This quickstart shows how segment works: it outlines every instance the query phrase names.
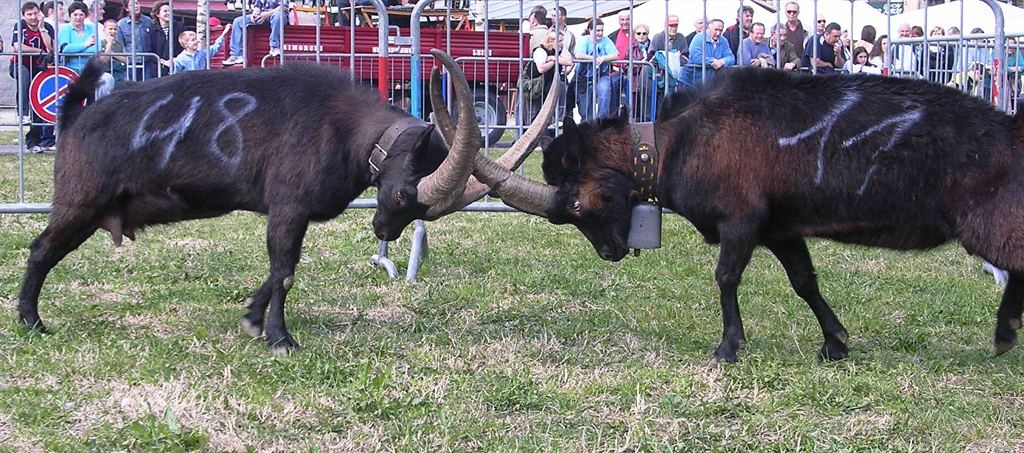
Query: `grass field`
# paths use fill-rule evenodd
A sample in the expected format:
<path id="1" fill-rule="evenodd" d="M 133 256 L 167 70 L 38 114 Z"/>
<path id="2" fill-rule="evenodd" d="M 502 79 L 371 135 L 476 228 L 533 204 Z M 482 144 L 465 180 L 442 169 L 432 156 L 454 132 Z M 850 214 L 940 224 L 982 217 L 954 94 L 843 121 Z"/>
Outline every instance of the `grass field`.
<path id="1" fill-rule="evenodd" d="M 576 229 L 521 214 L 456 214 L 429 224 L 431 254 L 415 283 L 391 280 L 367 260 L 377 250 L 368 210 L 355 210 L 310 229 L 287 308 L 289 327 L 304 348 L 286 357 L 271 357 L 262 341 L 248 339 L 236 326 L 244 298 L 265 278 L 264 217 L 240 213 L 217 219 L 152 228 L 122 248 L 114 248 L 106 232 L 96 235 L 53 270 L 42 293 L 40 311 L 54 334 L 30 334 L 15 323 L 14 308 L 30 241 L 45 227 L 45 215 L 0 215 L 0 452 L 49 451 L 530 451 L 677 452 L 700 451 L 1024 451 L 1024 349 L 993 359 L 992 335 L 1000 292 L 975 260 L 953 244 L 928 253 L 897 253 L 812 241 L 811 246 L 826 297 L 851 334 L 851 358 L 839 363 L 815 363 L 822 336 L 811 312 L 793 293 L 779 264 L 764 250 L 757 250 L 739 292 L 749 342 L 738 364 L 712 367 L 705 363 L 720 337 L 721 322 L 713 277 L 717 248 L 705 245 L 689 224 L 677 216 L 666 217 L 663 248 L 619 263 L 603 263 Z M 49 201 L 53 156 L 26 156 L 26 196 L 29 203 Z M 17 156 L 0 156 L 0 202 L 16 201 Z M 393 258 L 403 266 L 410 232 L 392 247 Z"/>

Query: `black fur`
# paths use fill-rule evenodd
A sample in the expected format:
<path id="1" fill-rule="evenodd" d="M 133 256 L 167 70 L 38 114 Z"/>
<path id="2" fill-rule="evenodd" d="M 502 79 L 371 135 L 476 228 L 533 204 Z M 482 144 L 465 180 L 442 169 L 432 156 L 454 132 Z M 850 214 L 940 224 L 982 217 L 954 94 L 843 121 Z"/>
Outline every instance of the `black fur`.
<path id="1" fill-rule="evenodd" d="M 974 97 L 924 81 L 866 76 L 797 76 L 782 71 L 740 69 L 723 72 L 709 87 L 669 95 L 656 126 L 657 143 L 663 161 L 657 194 L 662 204 L 690 220 L 709 242 L 722 244 L 715 278 L 720 288 L 724 326 L 723 339 L 713 357 L 733 361 L 745 341 L 735 290 L 755 246 L 766 246 L 782 262 L 795 289 L 816 314 L 826 339 L 820 357 L 837 360 L 847 356 L 846 331 L 821 297 L 804 239 L 810 235 L 858 244 L 904 250 L 929 248 L 957 239 L 967 251 L 1010 271 L 1010 282 L 997 316 L 996 343 L 1000 354 L 1015 343 L 1024 297 L 1024 157 L 1021 153 L 1024 116 L 1011 117 Z M 549 183 L 559 186 L 551 221 L 573 223 L 585 234 L 604 259 L 619 260 L 626 254 L 625 239 L 636 188 L 628 173 L 629 154 L 623 117 L 584 124 L 577 130 L 574 124 L 545 151 L 544 174 Z M 582 156 L 567 168 L 564 156 L 574 153 Z M 579 213 L 566 209 L 579 199 L 584 207 Z M 823 121 L 834 113 L 834 122 Z"/>
<path id="2" fill-rule="evenodd" d="M 104 64 L 97 58 L 92 58 L 74 83 L 69 88 L 61 105 L 58 117 L 58 126 L 61 130 L 65 130 L 72 125 L 81 113 L 84 107 L 83 104 L 86 100 L 92 97 L 100 81 L 100 77 L 104 72 Z"/>

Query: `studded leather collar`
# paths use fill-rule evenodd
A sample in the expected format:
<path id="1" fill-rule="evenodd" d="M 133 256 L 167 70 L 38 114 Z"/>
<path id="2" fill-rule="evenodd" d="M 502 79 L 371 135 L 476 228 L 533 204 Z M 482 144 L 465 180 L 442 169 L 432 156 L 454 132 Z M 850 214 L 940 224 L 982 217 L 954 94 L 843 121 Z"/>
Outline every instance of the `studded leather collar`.
<path id="1" fill-rule="evenodd" d="M 656 146 L 653 122 L 644 122 L 642 123 L 631 123 L 632 159 L 631 167 L 633 179 L 640 187 L 640 195 L 646 200 L 657 204 L 657 183 L 660 164 L 658 151 Z"/>
<path id="2" fill-rule="evenodd" d="M 369 162 L 371 174 L 375 174 L 380 171 L 380 167 L 384 160 L 388 158 L 392 150 L 391 149 L 395 142 L 406 132 L 414 128 L 418 129 L 427 127 L 429 124 L 416 117 L 407 117 L 393 123 L 383 134 L 374 146 L 370 153 Z"/>

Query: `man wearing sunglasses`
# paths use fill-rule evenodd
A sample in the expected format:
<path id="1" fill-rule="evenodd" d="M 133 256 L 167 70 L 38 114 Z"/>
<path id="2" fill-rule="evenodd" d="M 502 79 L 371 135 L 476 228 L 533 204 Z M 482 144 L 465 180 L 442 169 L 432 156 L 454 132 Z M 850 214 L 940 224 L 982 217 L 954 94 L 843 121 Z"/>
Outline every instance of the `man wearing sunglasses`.
<path id="1" fill-rule="evenodd" d="M 843 56 L 843 47 L 840 40 L 841 34 L 841 26 L 837 23 L 833 22 L 823 27 L 823 33 L 817 36 L 813 41 L 809 41 L 803 52 L 803 66 L 811 68 L 817 66 L 817 74 L 831 74 L 836 72 L 836 68 L 842 68 L 845 64 L 845 59 Z"/>
<path id="2" fill-rule="evenodd" d="M 802 50 L 804 47 L 804 42 L 807 37 L 807 33 L 798 17 L 800 10 L 799 5 L 795 2 L 790 2 L 785 6 L 786 24 L 786 36 L 782 39 L 793 44 L 793 48 Z"/>

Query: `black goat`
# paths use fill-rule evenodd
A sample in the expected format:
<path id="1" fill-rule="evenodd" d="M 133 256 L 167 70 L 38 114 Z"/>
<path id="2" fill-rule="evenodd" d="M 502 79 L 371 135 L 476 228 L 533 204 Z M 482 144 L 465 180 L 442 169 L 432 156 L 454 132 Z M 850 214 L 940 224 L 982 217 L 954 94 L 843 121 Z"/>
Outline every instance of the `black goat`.
<path id="1" fill-rule="evenodd" d="M 248 299 L 248 311 L 240 321 L 242 329 L 254 338 L 264 334 L 273 353 L 285 352 L 298 346 L 285 327 L 284 306 L 309 221 L 333 219 L 371 184 L 379 188 L 374 228 L 378 238 L 392 240 L 415 218 L 432 219 L 458 208 L 481 143 L 470 90 L 459 67 L 443 53 L 435 51 L 452 75 L 461 122 L 443 135 L 397 108 L 383 104 L 376 93 L 353 82 L 341 71 L 297 63 L 269 69 L 188 72 L 118 89 L 87 108 L 81 104 L 93 91 L 104 68 L 94 60 L 67 93 L 59 123 L 62 131 L 55 169 L 53 208 L 48 226 L 33 243 L 18 303 L 19 322 L 43 331 L 37 300 L 48 272 L 66 255 L 77 248 L 99 228 L 109 230 L 116 245 L 149 225 L 219 216 L 239 209 L 268 214 L 267 244 L 270 261 L 270 276 Z"/>

